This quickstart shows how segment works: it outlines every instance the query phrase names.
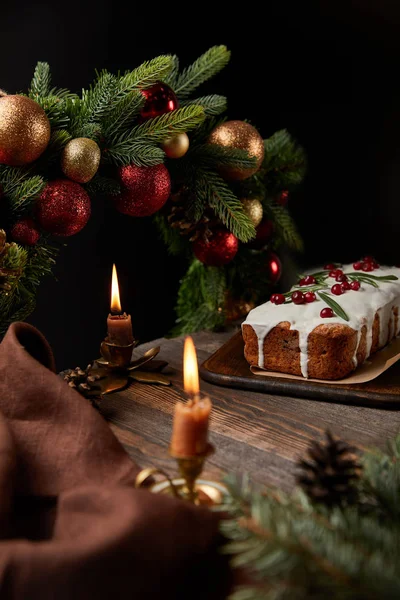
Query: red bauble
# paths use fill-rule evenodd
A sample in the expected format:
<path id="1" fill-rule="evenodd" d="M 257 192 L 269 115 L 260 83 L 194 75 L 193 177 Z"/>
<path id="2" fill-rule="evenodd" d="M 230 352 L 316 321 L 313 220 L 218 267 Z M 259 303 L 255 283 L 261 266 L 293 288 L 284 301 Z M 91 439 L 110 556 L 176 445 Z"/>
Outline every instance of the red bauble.
<path id="1" fill-rule="evenodd" d="M 197 259 L 209 266 L 222 266 L 232 261 L 238 251 L 239 243 L 238 239 L 233 234 L 226 230 L 222 229 L 214 232 L 208 242 L 201 238 L 198 238 L 193 244 L 193 251 Z"/>
<path id="2" fill-rule="evenodd" d="M 172 111 L 179 107 L 179 102 L 174 92 L 167 84 L 159 82 L 148 88 L 141 90 L 142 95 L 145 96 L 146 100 L 140 114 L 143 119 L 153 118 Z"/>
<path id="3" fill-rule="evenodd" d="M 269 252 L 267 256 L 267 270 L 269 279 L 272 283 L 276 283 L 280 279 L 282 272 L 282 264 L 279 257 L 273 252 Z"/>
<path id="4" fill-rule="evenodd" d="M 273 234 L 274 230 L 274 225 L 272 221 L 268 219 L 263 219 L 260 224 L 256 229 L 256 236 L 253 240 L 248 243 L 248 247 L 255 249 L 260 249 L 264 247 L 270 240 Z"/>
<path id="5" fill-rule="evenodd" d="M 119 175 L 122 186 L 122 190 L 121 194 L 115 197 L 115 204 L 118 211 L 129 216 L 141 217 L 151 215 L 158 211 L 165 203 L 169 198 L 171 187 L 171 182 L 169 173 L 164 164 L 161 164 L 150 167 L 140 167 L 133 165 L 124 166 L 119 169 Z"/>
<path id="6" fill-rule="evenodd" d="M 82 186 L 75 182 L 69 180 L 59 179 L 48 183 L 42 193 L 37 203 L 35 213 L 36 219 L 41 228 L 50 233 L 59 236 L 65 237 L 74 235 L 80 231 L 87 223 L 90 217 L 91 211 L 91 207 L 90 198 Z"/>
<path id="7" fill-rule="evenodd" d="M 31 246 L 35 245 L 38 241 L 40 237 L 40 234 L 36 227 L 35 222 L 31 219 L 27 218 L 19 221 L 15 223 L 11 230 L 11 236 L 14 241 L 20 244 Z"/>
<path id="8" fill-rule="evenodd" d="M 276 199 L 277 203 L 281 205 L 282 206 L 286 206 L 288 202 L 289 198 L 289 194 L 288 190 L 283 190 L 283 191 L 279 193 Z"/>

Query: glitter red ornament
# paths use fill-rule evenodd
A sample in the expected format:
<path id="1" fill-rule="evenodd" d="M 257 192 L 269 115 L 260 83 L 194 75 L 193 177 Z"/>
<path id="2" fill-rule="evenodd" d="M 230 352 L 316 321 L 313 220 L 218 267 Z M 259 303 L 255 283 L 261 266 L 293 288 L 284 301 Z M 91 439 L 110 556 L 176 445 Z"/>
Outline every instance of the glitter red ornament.
<path id="1" fill-rule="evenodd" d="M 75 182 L 69 180 L 59 179 L 48 183 L 44 189 L 36 205 L 35 214 L 36 220 L 42 229 L 54 235 L 65 237 L 74 235 L 80 231 L 87 223 L 90 217 L 91 211 L 91 207 L 90 198 L 82 186 Z"/>
<path id="2" fill-rule="evenodd" d="M 140 114 L 144 120 L 156 117 L 174 110 L 179 107 L 179 102 L 173 90 L 165 83 L 158 82 L 151 87 L 141 90 L 142 95 L 146 98 L 146 100 Z"/>
<path id="3" fill-rule="evenodd" d="M 256 249 L 262 249 L 270 240 L 273 234 L 274 229 L 274 225 L 272 221 L 268 219 L 263 219 L 260 224 L 256 229 L 256 237 L 247 244 L 249 248 Z"/>
<path id="4" fill-rule="evenodd" d="M 283 191 L 279 193 L 276 200 L 278 204 L 282 206 L 286 206 L 288 204 L 289 196 L 289 191 L 287 190 L 283 190 Z"/>
<path id="5" fill-rule="evenodd" d="M 213 233 L 208 242 L 202 238 L 198 238 L 193 244 L 193 251 L 197 259 L 208 266 L 222 266 L 232 261 L 238 251 L 239 243 L 238 239 L 230 232 L 224 229 L 220 229 Z"/>
<path id="6" fill-rule="evenodd" d="M 273 252 L 269 252 L 267 256 L 267 267 L 268 277 L 271 283 L 276 283 L 280 279 L 282 272 L 282 264 L 277 254 Z"/>
<path id="7" fill-rule="evenodd" d="M 27 218 L 19 221 L 15 223 L 11 230 L 11 236 L 14 241 L 20 244 L 31 246 L 35 245 L 38 241 L 40 237 L 40 233 L 36 227 L 35 222 L 31 218 Z"/>
<path id="8" fill-rule="evenodd" d="M 149 216 L 161 209 L 169 197 L 171 189 L 171 182 L 169 173 L 164 164 L 161 164 L 150 167 L 141 167 L 134 165 L 123 166 L 119 170 L 119 176 L 122 187 L 122 193 L 115 197 L 115 205 L 118 211 L 124 214 L 131 216 L 140 217 Z"/>

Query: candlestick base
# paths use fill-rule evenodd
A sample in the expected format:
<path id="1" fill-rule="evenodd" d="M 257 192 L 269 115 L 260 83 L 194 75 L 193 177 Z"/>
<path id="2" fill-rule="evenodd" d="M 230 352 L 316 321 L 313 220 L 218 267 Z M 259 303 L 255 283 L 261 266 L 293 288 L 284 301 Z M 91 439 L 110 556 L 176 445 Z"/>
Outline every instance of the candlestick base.
<path id="1" fill-rule="evenodd" d="M 126 387 L 131 380 L 135 380 L 143 383 L 164 385 L 167 386 L 171 385 L 170 380 L 160 372 L 168 363 L 164 361 L 153 361 L 160 351 L 160 347 L 155 347 L 148 350 L 141 356 L 132 360 L 132 353 L 137 341 L 125 346 L 120 346 L 110 343 L 107 338 L 102 343 L 100 349 L 102 357 L 95 360 L 97 368 L 91 369 L 90 373 L 96 376 L 97 381 L 97 396 L 102 396 L 112 392 L 118 391 Z M 96 395 L 96 390 L 93 390 L 93 395 Z"/>
<path id="2" fill-rule="evenodd" d="M 170 478 L 163 470 L 148 468 L 141 471 L 136 479 L 135 487 L 139 488 L 144 486 L 150 477 L 156 474 L 162 474 L 167 480 L 153 483 L 150 488 L 151 492 L 173 495 L 188 501 L 197 505 L 202 505 L 213 506 L 222 504 L 229 494 L 227 490 L 223 484 L 216 482 L 199 478 L 203 469 L 205 459 L 214 452 L 214 447 L 209 443 L 207 447 L 203 453 L 191 456 L 185 456 L 179 455 L 170 450 L 168 454 L 177 460 L 179 472 L 182 478 Z"/>

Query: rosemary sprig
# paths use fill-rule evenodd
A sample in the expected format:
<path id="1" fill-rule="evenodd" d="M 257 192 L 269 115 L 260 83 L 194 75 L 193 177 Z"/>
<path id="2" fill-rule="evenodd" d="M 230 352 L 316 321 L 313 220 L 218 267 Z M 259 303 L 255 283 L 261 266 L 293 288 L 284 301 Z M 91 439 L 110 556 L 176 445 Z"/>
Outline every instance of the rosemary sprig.
<path id="1" fill-rule="evenodd" d="M 351 273 L 347 273 L 345 274 L 349 277 L 356 278 L 356 279 L 361 277 L 383 282 L 394 281 L 398 280 L 398 276 L 392 275 L 380 276 L 372 275 L 368 272 L 353 272 Z"/>
<path id="2" fill-rule="evenodd" d="M 320 291 L 316 292 L 322 300 L 334 311 L 337 316 L 345 320 L 345 321 L 349 321 L 350 320 L 347 314 L 337 302 L 329 295 L 324 292 Z"/>

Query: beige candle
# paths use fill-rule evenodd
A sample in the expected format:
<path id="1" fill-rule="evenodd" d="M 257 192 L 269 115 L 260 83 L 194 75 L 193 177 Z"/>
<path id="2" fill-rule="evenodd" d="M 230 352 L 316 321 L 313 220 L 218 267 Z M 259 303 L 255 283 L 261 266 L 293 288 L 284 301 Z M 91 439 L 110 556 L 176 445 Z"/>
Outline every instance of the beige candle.
<path id="1" fill-rule="evenodd" d="M 107 319 L 108 341 L 111 343 L 121 346 L 128 345 L 133 342 L 133 338 L 131 316 L 122 312 L 120 300 L 118 280 L 115 264 L 113 265 L 111 294 L 111 314 L 109 314 Z"/>
<path id="2" fill-rule="evenodd" d="M 197 360 L 196 353 L 192 338 L 188 337 L 185 341 L 184 354 L 184 388 L 189 400 L 185 403 L 181 402 L 177 402 L 175 408 L 173 424 L 173 430 L 170 449 L 173 454 L 179 456 L 192 456 L 204 453 L 208 445 L 208 433 L 209 419 L 212 405 L 210 398 L 206 396 L 201 397 L 199 391 L 199 382 Z"/>

